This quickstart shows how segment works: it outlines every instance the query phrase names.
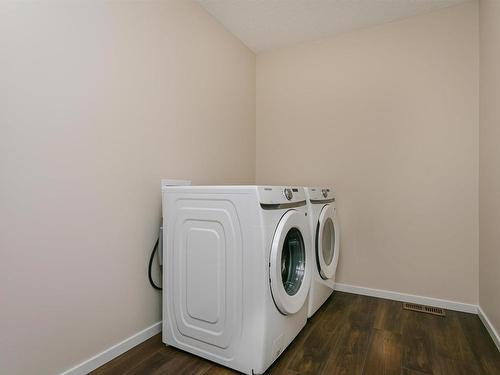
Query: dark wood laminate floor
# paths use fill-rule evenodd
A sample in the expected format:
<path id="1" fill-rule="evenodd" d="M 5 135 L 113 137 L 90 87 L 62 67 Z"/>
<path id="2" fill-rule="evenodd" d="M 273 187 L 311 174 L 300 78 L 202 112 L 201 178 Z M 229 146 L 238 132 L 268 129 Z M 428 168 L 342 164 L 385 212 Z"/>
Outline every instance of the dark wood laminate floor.
<path id="1" fill-rule="evenodd" d="M 296 375 L 301 374 L 353 374 L 380 375 L 387 374 L 410 375 L 459 375 L 488 374 L 500 375 L 500 354 L 477 315 L 448 311 L 446 318 L 403 310 L 399 302 L 339 292 L 335 292 L 266 374 Z M 163 345 L 159 334 L 120 356 L 93 372 L 94 375 L 121 374 L 196 374 L 200 375 L 233 374 L 231 370 L 171 347 Z"/>

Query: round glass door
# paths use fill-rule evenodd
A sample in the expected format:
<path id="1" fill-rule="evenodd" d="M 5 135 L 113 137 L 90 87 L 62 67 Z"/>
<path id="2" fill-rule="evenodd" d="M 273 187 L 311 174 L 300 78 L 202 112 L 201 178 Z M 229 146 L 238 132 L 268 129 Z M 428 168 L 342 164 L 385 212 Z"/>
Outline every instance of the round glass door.
<path id="1" fill-rule="evenodd" d="M 299 290 L 304 278 L 306 261 L 305 248 L 303 238 L 300 232 L 297 228 L 291 228 L 288 232 L 285 238 L 282 250 L 281 261 L 281 273 L 283 286 L 287 294 L 291 296 L 295 295 Z"/>
<path id="2" fill-rule="evenodd" d="M 311 248 L 312 242 L 307 219 L 303 212 L 291 209 L 285 213 L 278 224 L 272 241 L 269 265 L 269 276 L 272 296 L 276 306 L 281 313 L 287 315 L 294 314 L 300 310 L 305 304 L 309 288 L 310 280 L 310 273 L 308 263 L 308 258 L 310 259 L 312 254 L 308 247 Z"/>
<path id="3" fill-rule="evenodd" d="M 333 221 L 329 216 L 325 222 L 323 226 L 323 232 L 321 248 L 322 250 L 324 260 L 327 265 L 330 265 L 334 257 L 335 235 L 335 230 L 334 226 Z"/>
<path id="4" fill-rule="evenodd" d="M 316 234 L 316 253 L 318 269 L 321 277 L 326 280 L 334 277 L 338 261 L 339 251 L 339 246 L 338 225 L 336 221 L 336 213 L 335 208 L 331 205 L 325 205 L 320 214 Z"/>

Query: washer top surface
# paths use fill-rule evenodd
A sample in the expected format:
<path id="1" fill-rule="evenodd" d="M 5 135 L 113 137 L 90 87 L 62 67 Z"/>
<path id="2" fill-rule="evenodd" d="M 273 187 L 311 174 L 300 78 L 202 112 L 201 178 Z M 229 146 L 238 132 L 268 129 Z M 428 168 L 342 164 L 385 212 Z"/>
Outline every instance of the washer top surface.
<path id="1" fill-rule="evenodd" d="M 306 202 L 304 187 L 292 186 L 238 185 L 198 185 L 196 186 L 163 186 L 161 191 L 184 191 L 188 190 L 192 192 L 198 191 L 203 192 L 208 192 L 218 194 L 231 193 L 235 193 L 247 191 L 257 191 L 259 201 L 261 205 L 279 205 L 288 204 L 295 205 Z"/>

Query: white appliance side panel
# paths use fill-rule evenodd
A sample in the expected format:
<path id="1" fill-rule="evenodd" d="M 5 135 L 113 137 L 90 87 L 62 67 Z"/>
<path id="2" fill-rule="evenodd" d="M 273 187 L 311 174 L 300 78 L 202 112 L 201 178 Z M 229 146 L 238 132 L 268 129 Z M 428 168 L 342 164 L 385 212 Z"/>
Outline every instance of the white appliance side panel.
<path id="1" fill-rule="evenodd" d="M 225 241 L 223 227 L 219 223 L 187 220 L 184 224 L 184 230 L 186 238 L 186 252 L 183 259 L 185 263 L 181 270 L 185 270 L 186 288 L 183 302 L 190 317 L 211 324 L 215 324 L 221 320 L 221 307 L 225 306 L 224 290 L 225 280 L 225 272 L 224 268 L 225 260 Z"/>
<path id="2" fill-rule="evenodd" d="M 172 250 L 172 263 L 169 269 L 173 274 L 172 283 L 172 309 L 174 314 L 178 341 L 185 345 L 209 351 L 229 360 L 234 354 L 234 340 L 238 340 L 241 335 L 243 308 L 242 291 L 243 287 L 242 242 L 240 224 L 236 209 L 230 200 L 218 199 L 205 199 L 201 197 L 175 200 L 175 225 L 171 233 L 173 237 Z"/>

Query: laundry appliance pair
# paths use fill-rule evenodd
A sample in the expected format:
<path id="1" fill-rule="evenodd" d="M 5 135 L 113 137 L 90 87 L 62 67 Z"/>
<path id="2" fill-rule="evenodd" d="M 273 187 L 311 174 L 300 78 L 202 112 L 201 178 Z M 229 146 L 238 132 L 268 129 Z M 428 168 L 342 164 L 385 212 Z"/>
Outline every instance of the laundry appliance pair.
<path id="1" fill-rule="evenodd" d="M 333 277 L 338 256 L 338 237 L 333 192 L 328 189 L 305 188 L 290 186 L 163 186 L 163 342 L 247 374 L 262 374 L 293 340 L 305 325 L 308 319 L 329 296 L 333 289 Z"/>

